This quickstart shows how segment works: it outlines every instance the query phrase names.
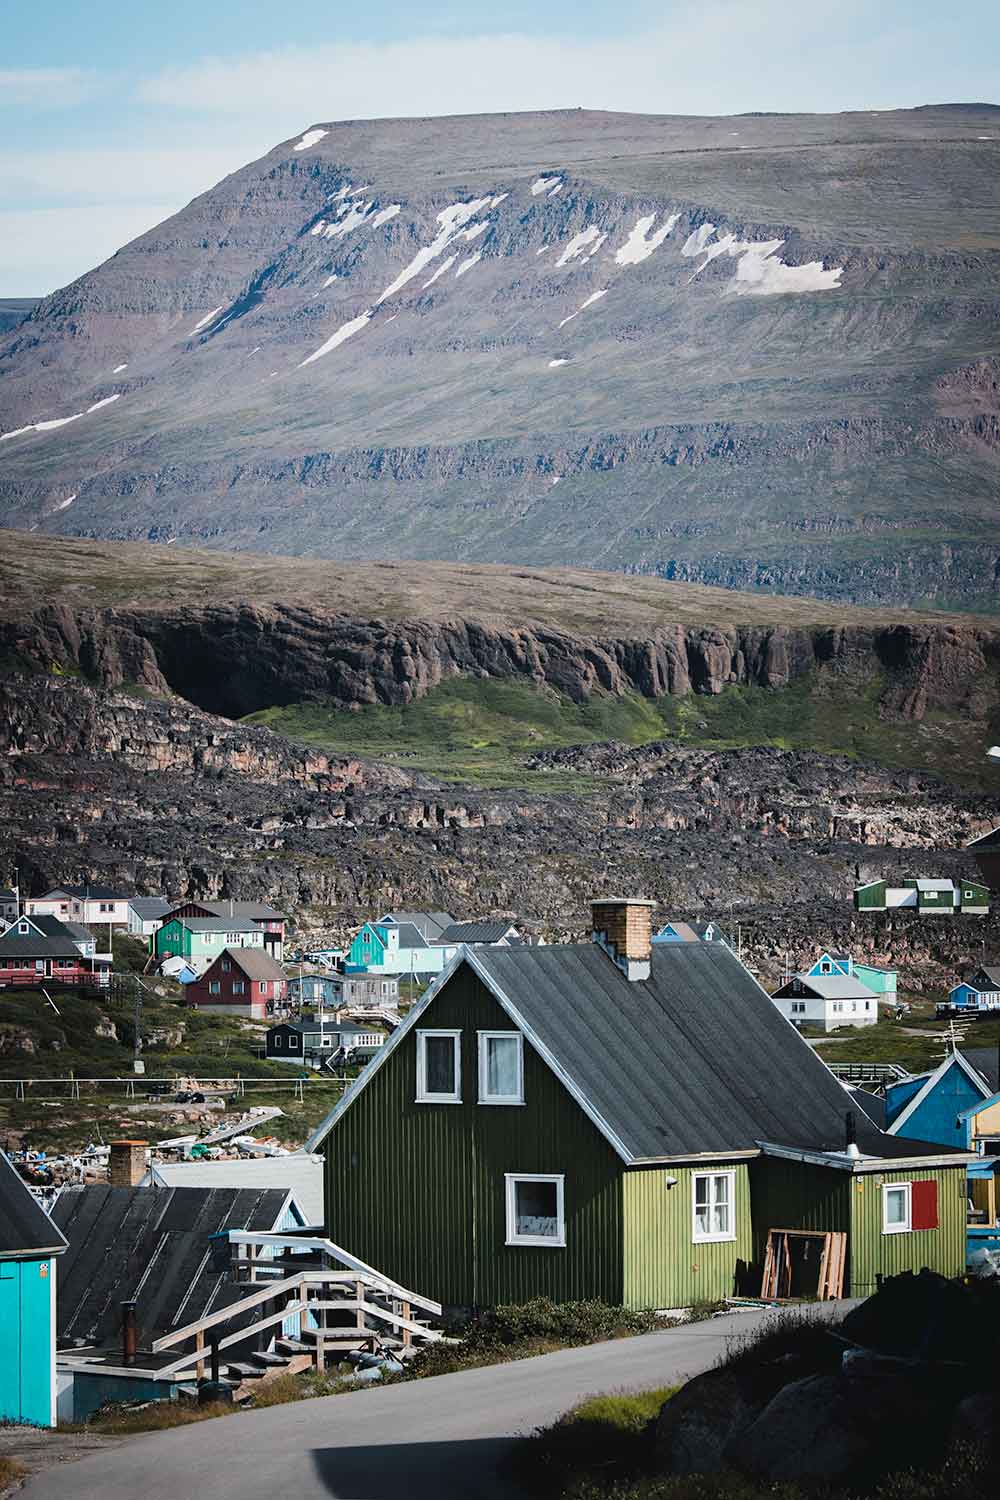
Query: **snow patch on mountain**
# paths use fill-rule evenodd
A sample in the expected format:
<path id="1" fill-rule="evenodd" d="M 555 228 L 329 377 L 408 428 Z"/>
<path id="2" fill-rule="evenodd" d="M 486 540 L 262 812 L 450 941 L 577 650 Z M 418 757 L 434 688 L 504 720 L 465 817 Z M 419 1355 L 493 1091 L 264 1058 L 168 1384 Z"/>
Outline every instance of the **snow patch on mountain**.
<path id="1" fill-rule="evenodd" d="M 650 232 L 658 214 L 654 213 L 639 218 L 625 242 L 615 253 L 615 262 L 621 266 L 628 266 L 640 263 L 649 257 L 663 242 L 669 235 L 680 217 L 679 213 L 668 215 L 663 225 L 654 232 Z"/>
<path id="2" fill-rule="evenodd" d="M 225 304 L 222 304 L 212 310 L 201 318 L 195 325 L 188 335 L 188 337 L 192 337 L 200 330 L 215 319 L 216 316 L 222 311 Z"/>
<path id="3" fill-rule="evenodd" d="M 316 144 L 328 134 L 327 130 L 320 128 L 316 128 L 305 133 L 301 139 L 293 148 L 294 151 L 301 152 L 308 149 Z"/>
<path id="4" fill-rule="evenodd" d="M 597 226 L 591 225 L 574 235 L 555 264 L 557 268 L 565 265 L 584 254 L 591 246 L 597 247 L 593 242 L 601 240 L 601 232 Z"/>
<path id="5" fill-rule="evenodd" d="M 710 232 L 703 236 L 700 247 L 687 252 L 693 255 L 699 253 L 704 257 L 689 280 L 694 281 L 715 258 L 725 255 L 737 261 L 735 274 L 729 289 L 739 295 L 771 295 L 829 290 L 840 288 L 843 267 L 825 268 L 820 260 L 792 266 L 776 255 L 785 242 L 781 239 L 758 241 L 740 240 L 732 233 L 725 234 L 713 243 L 709 242 L 715 226 L 702 225 Z"/>
<path id="6" fill-rule="evenodd" d="M 455 273 L 455 279 L 459 278 L 482 258 L 482 251 L 477 251 L 460 265 Z"/>
<path id="7" fill-rule="evenodd" d="M 549 194 L 557 186 L 562 186 L 562 179 L 558 176 L 551 176 L 547 177 L 539 177 L 532 185 L 530 190 L 532 196 L 538 196 L 543 193 Z"/>
<path id="8" fill-rule="evenodd" d="M 391 204 L 376 214 L 373 220 L 373 225 L 376 227 L 388 222 L 400 213 L 401 209 L 401 204 Z"/>
<path id="9" fill-rule="evenodd" d="M 369 323 L 373 315 L 373 309 L 366 309 L 363 313 L 342 325 L 318 348 L 304 360 L 300 364 L 300 368 L 310 364 L 327 354 L 350 338 Z"/>
<path id="10" fill-rule="evenodd" d="M 377 305 L 394 295 L 411 280 L 422 272 L 428 264 L 444 251 L 468 224 L 489 202 L 488 197 L 450 205 L 435 216 L 440 229 L 433 241 L 419 250 L 409 263 L 380 295 Z"/>

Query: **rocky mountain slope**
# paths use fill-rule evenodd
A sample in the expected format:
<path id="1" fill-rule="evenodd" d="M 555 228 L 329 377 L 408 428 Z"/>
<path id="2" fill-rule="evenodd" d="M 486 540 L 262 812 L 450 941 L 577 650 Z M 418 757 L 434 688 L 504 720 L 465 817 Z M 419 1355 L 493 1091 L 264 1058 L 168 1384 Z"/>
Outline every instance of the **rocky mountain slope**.
<path id="1" fill-rule="evenodd" d="M 1000 450 L 1000 109 L 974 105 L 871 114 L 687 119 L 576 112 L 316 125 L 243 169 L 39 307 L 0 344 L 0 514 L 8 525 L 70 534 L 369 560 L 381 557 L 582 564 L 774 592 L 995 610 L 1000 569 L 995 500 Z"/>
<path id="2" fill-rule="evenodd" d="M 905 913 L 876 926 L 850 912 L 850 892 L 859 874 L 928 867 L 944 875 L 974 868 L 961 846 L 995 822 L 997 798 L 958 791 L 933 778 L 825 756 L 764 749 L 719 752 L 664 743 L 633 749 L 619 745 L 562 754 L 593 777 L 588 795 L 476 791 L 447 786 L 395 767 L 303 750 L 265 729 L 233 726 L 181 703 L 165 703 L 86 686 L 72 679 L 0 679 L 0 870 L 17 866 L 26 889 L 72 879 L 119 882 L 142 891 L 211 896 L 268 897 L 320 931 L 341 936 L 376 907 L 446 907 L 459 917 L 505 912 L 533 919 L 551 937 L 582 933 L 590 895 L 612 887 L 646 892 L 666 913 L 707 914 L 743 924 L 751 953 L 774 970 L 803 961 L 811 945 L 845 941 L 884 961 L 904 962 L 929 983 L 996 942 L 1000 917 L 968 923 L 909 923 Z"/>

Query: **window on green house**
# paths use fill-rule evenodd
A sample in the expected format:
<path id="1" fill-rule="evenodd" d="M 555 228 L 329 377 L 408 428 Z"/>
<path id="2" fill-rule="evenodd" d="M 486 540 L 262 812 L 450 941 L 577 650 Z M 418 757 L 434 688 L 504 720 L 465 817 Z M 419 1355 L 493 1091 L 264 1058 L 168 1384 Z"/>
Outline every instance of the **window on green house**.
<path id="1" fill-rule="evenodd" d="M 417 1063 L 416 1102 L 461 1103 L 460 1042 L 461 1032 L 448 1030 L 417 1031 Z"/>
<path id="2" fill-rule="evenodd" d="M 565 1247 L 564 1176 L 560 1174 L 505 1174 L 506 1222 L 506 1244 Z"/>
<path id="3" fill-rule="evenodd" d="M 694 1174 L 692 1187 L 693 1199 L 693 1232 L 692 1237 L 694 1242 L 728 1241 L 736 1239 L 735 1216 L 735 1171 Z"/>
<path id="4" fill-rule="evenodd" d="M 882 1188 L 883 1221 L 882 1228 L 884 1234 L 907 1232 L 911 1231 L 912 1183 L 884 1184 Z"/>
<path id="5" fill-rule="evenodd" d="M 516 1105 L 524 1103 L 523 1084 L 523 1059 L 521 1032 L 478 1032 L 479 1058 L 479 1103 Z"/>

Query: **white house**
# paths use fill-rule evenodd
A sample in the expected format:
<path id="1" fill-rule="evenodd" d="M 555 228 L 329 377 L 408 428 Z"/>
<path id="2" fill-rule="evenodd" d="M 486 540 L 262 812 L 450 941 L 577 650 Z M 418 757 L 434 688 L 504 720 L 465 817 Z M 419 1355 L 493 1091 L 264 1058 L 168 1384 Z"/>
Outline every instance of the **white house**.
<path id="1" fill-rule="evenodd" d="M 162 897 L 136 897 L 128 899 L 128 931 L 130 935 L 148 938 L 154 934 L 175 904 Z"/>
<path id="2" fill-rule="evenodd" d="M 830 974 L 799 973 L 784 982 L 772 997 L 777 1008 L 795 1027 L 805 1024 L 818 1025 L 828 1032 L 843 1026 L 859 1027 L 876 1024 L 878 1017 L 878 995 L 855 977 L 839 972 Z"/>
<path id="3" fill-rule="evenodd" d="M 100 885 L 56 887 L 39 897 L 24 900 L 24 909 L 27 914 L 52 915 L 63 921 L 80 922 L 87 926 L 110 926 L 120 928 L 129 928 L 129 897 L 120 891 Z"/>

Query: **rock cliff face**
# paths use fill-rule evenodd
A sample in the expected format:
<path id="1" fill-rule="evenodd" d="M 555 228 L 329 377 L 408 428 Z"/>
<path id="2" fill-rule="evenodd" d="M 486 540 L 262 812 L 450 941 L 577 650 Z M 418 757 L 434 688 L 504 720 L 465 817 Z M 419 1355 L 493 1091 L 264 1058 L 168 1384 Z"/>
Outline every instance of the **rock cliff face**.
<path id="1" fill-rule="evenodd" d="M 834 116 L 763 115 L 691 120 L 581 111 L 320 125 L 279 145 L 34 309 L 0 341 L 0 519 L 9 526 L 71 535 L 354 559 L 429 558 L 588 566 L 864 602 L 996 610 L 1000 590 L 995 501 L 1000 464 L 998 244 L 1000 207 L 996 108 L 976 105 Z"/>
<path id="2" fill-rule="evenodd" d="M 809 673 L 849 675 L 853 680 L 883 683 L 883 712 L 896 717 L 920 720 L 930 708 L 945 708 L 983 719 L 999 701 L 1000 631 L 929 625 L 806 628 L 770 627 L 696 628 L 666 625 L 641 638 L 588 637 L 540 625 L 489 625 L 474 620 L 389 622 L 345 617 L 292 606 L 257 609 L 248 604 L 186 609 L 80 611 L 56 604 L 0 621 L 0 656 L 49 670 L 78 672 L 108 688 L 137 683 L 156 693 L 174 693 L 209 712 L 235 718 L 275 705 L 322 699 L 340 707 L 409 703 L 443 680 L 458 675 L 529 678 L 582 701 L 598 690 L 616 694 L 631 690 L 649 697 L 720 692 L 732 683 L 780 689 Z"/>

